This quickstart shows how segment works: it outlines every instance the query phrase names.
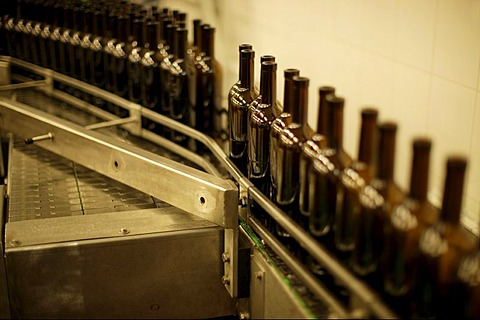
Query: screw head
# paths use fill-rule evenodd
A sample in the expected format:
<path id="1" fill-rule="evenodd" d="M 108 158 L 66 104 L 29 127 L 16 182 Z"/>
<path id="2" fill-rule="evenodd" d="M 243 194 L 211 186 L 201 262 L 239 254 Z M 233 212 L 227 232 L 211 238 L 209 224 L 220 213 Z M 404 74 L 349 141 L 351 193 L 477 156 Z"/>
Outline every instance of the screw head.
<path id="1" fill-rule="evenodd" d="M 223 252 L 225 253 L 222 253 L 222 261 L 225 263 L 230 261 L 230 258 L 228 253 L 227 252 Z"/>
<path id="2" fill-rule="evenodd" d="M 121 234 L 126 235 L 130 233 L 130 231 L 129 230 L 125 228 L 121 228 L 120 231 Z"/>
<path id="3" fill-rule="evenodd" d="M 224 275 L 221 280 L 222 282 L 222 284 L 227 285 L 231 284 L 230 283 L 230 281 L 229 277 Z"/>
<path id="4" fill-rule="evenodd" d="M 239 199 L 239 203 L 242 208 L 248 207 L 247 206 L 247 201 L 246 197 L 242 197 Z"/>
<path id="5" fill-rule="evenodd" d="M 10 245 L 15 246 L 19 246 L 21 243 L 19 240 L 13 239 L 10 241 Z"/>

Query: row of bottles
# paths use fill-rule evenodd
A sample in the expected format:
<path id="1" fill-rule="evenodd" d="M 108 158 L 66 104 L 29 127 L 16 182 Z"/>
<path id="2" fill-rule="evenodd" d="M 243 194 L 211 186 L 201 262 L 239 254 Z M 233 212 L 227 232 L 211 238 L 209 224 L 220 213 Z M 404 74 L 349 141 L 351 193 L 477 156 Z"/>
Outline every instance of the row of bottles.
<path id="1" fill-rule="evenodd" d="M 198 19 L 193 20 L 193 41 L 189 42 L 186 13 L 153 6 L 148 7 L 122 0 L 85 1 L 75 0 L 19 0 L 9 1 L 0 14 L 0 28 L 2 40 L 1 53 L 53 70 L 110 92 L 141 105 L 214 137 L 220 142 L 227 140 L 226 119 L 226 110 L 221 107 L 221 92 L 222 70 L 214 55 L 214 28 Z M 124 118 L 128 116 L 128 111 L 94 96 L 87 95 L 74 88 L 55 83 L 57 88 Z M 181 145 L 198 149 L 187 137 L 170 129 L 158 125 L 143 118 L 142 123 L 145 128 L 164 136 Z"/>
<path id="2" fill-rule="evenodd" d="M 453 155 L 446 160 L 446 173 L 442 206 L 438 210 L 427 198 L 431 140 L 422 136 L 413 141 L 410 190 L 404 192 L 394 180 L 394 167 L 397 124 L 391 121 L 378 122 L 378 110 L 368 107 L 361 111 L 360 141 L 357 158 L 351 156 L 343 149 L 343 122 L 345 99 L 335 94 L 335 88 L 328 86 L 319 87 L 318 127 L 313 133 L 307 124 L 309 79 L 301 75 L 298 69 L 284 69 L 284 91 L 283 104 L 278 102 L 276 94 L 277 65 L 273 56 L 260 56 L 260 92 L 254 89 L 255 52 L 250 44 L 241 44 L 239 48 L 239 79 L 231 88 L 228 99 L 230 132 L 229 157 L 257 188 L 355 274 L 381 293 L 385 301 L 403 318 L 479 318 L 480 290 L 480 252 L 474 236 L 466 231 L 459 223 L 467 159 Z M 250 199 L 249 211 L 325 284 L 349 298 L 342 285 L 327 275 L 321 266 L 308 255 L 304 249 L 259 206 Z"/>

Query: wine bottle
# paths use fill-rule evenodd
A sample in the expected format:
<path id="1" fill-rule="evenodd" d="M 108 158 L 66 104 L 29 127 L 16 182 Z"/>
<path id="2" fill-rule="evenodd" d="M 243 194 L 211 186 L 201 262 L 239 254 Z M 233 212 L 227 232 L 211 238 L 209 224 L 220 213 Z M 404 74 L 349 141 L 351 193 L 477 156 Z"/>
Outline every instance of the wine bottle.
<path id="1" fill-rule="evenodd" d="M 82 67 L 83 53 L 83 49 L 81 46 L 81 39 L 83 35 L 84 23 L 83 15 L 84 13 L 83 9 L 79 7 L 75 7 L 73 10 L 73 20 L 72 33 L 69 42 L 67 46 L 68 50 L 68 55 L 69 59 L 67 64 L 70 66 L 70 75 L 74 78 L 80 80 L 84 78 L 82 73 L 84 71 Z M 78 94 L 78 90 L 74 90 Z"/>
<path id="2" fill-rule="evenodd" d="M 299 175 L 300 183 L 299 198 L 300 222 L 303 227 L 307 230 L 309 230 L 309 215 L 310 211 L 309 204 L 309 173 L 311 170 L 313 159 L 327 146 L 326 135 L 325 137 L 326 132 L 321 125 L 324 120 L 321 115 L 326 108 L 326 97 L 330 94 L 334 94 L 335 90 L 333 87 L 325 86 L 319 87 L 319 108 L 318 110 L 319 118 L 317 122 L 317 132 L 308 140 L 302 145 L 302 152 L 300 158 L 300 171 Z"/>
<path id="3" fill-rule="evenodd" d="M 15 58 L 18 58 L 18 53 L 17 48 L 19 36 L 15 29 L 16 23 L 16 19 L 14 16 L 8 15 L 4 15 L 3 27 L 5 30 L 7 43 L 6 44 L 8 55 Z"/>
<path id="4" fill-rule="evenodd" d="M 52 22 L 53 18 L 52 13 L 52 7 L 47 3 L 41 3 L 38 7 L 40 13 L 40 17 L 43 17 L 43 21 L 39 21 L 37 20 L 33 27 L 33 35 L 35 39 L 35 45 L 37 53 L 37 60 L 38 64 L 45 68 L 51 68 L 50 58 L 51 58 L 48 54 L 48 43 L 47 41 L 50 37 L 50 26 Z"/>
<path id="5" fill-rule="evenodd" d="M 161 83 L 159 90 L 160 96 L 160 104 L 159 113 L 166 116 L 170 117 L 172 110 L 170 95 L 171 89 L 171 64 L 176 59 L 175 33 L 177 26 L 173 24 L 173 20 L 170 18 L 165 18 L 162 22 L 165 49 L 167 54 L 160 63 Z M 170 138 L 172 134 L 172 129 L 165 127 L 159 127 L 161 130 L 160 134 L 166 137 Z"/>
<path id="6" fill-rule="evenodd" d="M 215 30 L 208 25 L 202 25 L 200 34 L 201 38 L 201 45 L 195 58 L 194 65 L 196 70 L 194 71 L 195 83 L 193 90 L 197 90 L 194 92 L 195 98 L 195 105 L 192 106 L 193 114 L 193 118 L 191 124 L 199 131 L 210 135 L 214 131 L 212 130 L 213 120 L 214 102 L 213 98 L 214 92 L 214 82 L 213 45 L 213 31 Z M 200 144 L 197 144 L 197 150 L 201 150 L 202 148 Z"/>
<path id="7" fill-rule="evenodd" d="M 229 140 L 229 155 L 232 161 L 244 175 L 247 175 L 248 147 L 247 133 L 248 111 L 249 104 L 255 99 L 254 86 L 254 60 L 255 52 L 250 49 L 245 49 L 240 52 L 240 60 L 239 81 L 233 85 L 229 92 L 228 103 L 228 109 L 230 129 Z"/>
<path id="8" fill-rule="evenodd" d="M 147 36 L 149 44 L 149 51 L 145 53 L 141 60 L 142 86 L 142 98 L 143 106 L 159 113 L 160 105 L 160 98 L 158 90 L 161 84 L 160 77 L 160 64 L 167 55 L 162 43 L 159 38 L 159 25 L 157 21 L 147 23 Z M 144 118 L 143 123 L 144 128 L 152 131 L 156 131 L 157 126 L 155 122 L 150 121 Z"/>
<path id="9" fill-rule="evenodd" d="M 86 56 L 86 66 L 89 70 L 88 73 L 90 76 L 89 83 L 99 88 L 104 89 L 105 87 L 105 77 L 104 72 L 105 68 L 104 63 L 104 59 L 103 51 L 107 44 L 108 40 L 106 33 L 107 12 L 103 11 L 95 11 L 93 19 L 93 27 L 92 31 L 93 35 L 91 40 L 90 47 Z"/>
<path id="10" fill-rule="evenodd" d="M 389 295 L 392 305 L 399 315 L 408 316 L 409 311 L 407 301 L 411 299 L 412 288 L 417 281 L 418 265 L 418 244 L 421 233 L 438 221 L 438 210 L 427 200 L 429 169 L 429 160 L 431 145 L 431 140 L 424 138 L 418 138 L 413 141 L 413 154 L 410 184 L 410 190 L 404 201 L 393 209 L 390 219 L 391 230 L 387 235 L 382 266 L 383 282 L 385 292 Z"/>
<path id="11" fill-rule="evenodd" d="M 360 191 L 359 198 L 361 207 L 354 232 L 355 236 L 354 248 L 352 254 L 352 268 L 356 273 L 372 283 L 376 288 L 380 287 L 379 278 L 374 276 L 378 268 L 383 251 L 383 245 L 386 239 L 385 232 L 386 227 L 392 208 L 400 203 L 403 195 L 393 179 L 394 175 L 395 139 L 396 138 L 397 126 L 395 122 L 385 122 L 379 125 L 379 146 L 376 163 L 377 167 L 376 176 Z"/>
<path id="12" fill-rule="evenodd" d="M 322 242 L 326 242 L 327 247 L 332 247 L 330 233 L 337 208 L 342 203 L 337 203 L 337 197 L 339 181 L 339 176 L 342 170 L 351 164 L 351 158 L 346 153 L 343 148 L 343 113 L 345 100 L 341 97 L 330 94 L 326 96 L 327 118 L 328 123 L 326 136 L 327 142 L 327 148 L 322 151 L 324 167 L 318 162 L 309 173 L 310 194 L 309 201 L 310 212 L 309 219 L 310 233 L 316 237 Z M 325 237 L 329 235 L 328 239 Z"/>
<path id="13" fill-rule="evenodd" d="M 273 109 L 277 102 L 276 95 L 276 76 L 277 64 L 272 61 L 267 61 L 262 63 L 261 69 L 260 88 L 260 100 L 256 99 L 251 103 L 247 137 L 248 141 L 248 156 L 249 160 L 248 165 L 248 178 L 264 195 L 269 196 L 270 190 L 270 175 L 269 171 L 270 153 L 270 133 L 271 125 L 274 119 Z M 268 227 L 268 221 L 267 214 L 253 199 L 249 199 L 250 212 L 259 219 L 264 225 Z"/>
<path id="14" fill-rule="evenodd" d="M 128 99 L 128 83 L 127 60 L 132 48 L 132 37 L 130 37 L 130 18 L 127 14 L 122 16 L 118 17 L 118 34 L 120 42 L 116 44 L 114 52 L 113 66 L 114 72 L 114 93 L 120 97 Z M 115 112 L 117 116 L 124 118 L 128 116 L 128 111 L 120 108 L 115 108 Z"/>
<path id="15" fill-rule="evenodd" d="M 210 57 L 210 63 L 213 74 L 213 79 L 212 98 L 213 104 L 212 113 L 212 125 L 211 136 L 215 138 L 218 144 L 226 151 L 228 148 L 228 112 L 223 103 L 223 82 L 224 74 L 222 66 L 215 56 L 215 34 L 216 28 L 210 27 L 209 39 L 210 37 L 208 53 L 205 55 Z"/>
<path id="16" fill-rule="evenodd" d="M 90 45 L 90 49 L 86 51 L 86 67 L 89 71 L 88 72 L 90 78 L 89 83 L 101 89 L 106 89 L 106 80 L 107 76 L 105 73 L 106 64 L 104 50 L 107 48 L 109 39 L 106 32 L 108 15 L 109 15 L 109 10 L 101 10 L 94 13 L 92 32 L 92 37 Z M 94 105 L 102 109 L 107 109 L 107 102 L 98 96 L 94 95 L 92 98 Z"/>
<path id="17" fill-rule="evenodd" d="M 21 33 L 21 37 L 23 53 L 23 60 L 29 62 L 33 62 L 33 58 L 32 54 L 33 46 L 32 40 L 33 42 L 32 31 L 32 21 L 28 18 L 29 14 L 28 10 L 28 6 L 24 6 L 23 9 L 21 19 L 17 22 L 19 32 Z"/>
<path id="18" fill-rule="evenodd" d="M 418 260 L 419 266 L 419 274 L 415 290 L 415 296 L 413 300 L 413 316 L 424 318 L 439 317 L 449 319 L 458 317 L 456 306 L 460 303 L 465 303 L 465 301 L 458 301 L 455 295 L 458 291 L 458 279 L 456 275 L 461 257 L 474 251 L 475 245 L 473 238 L 460 224 L 460 218 L 464 183 L 467 161 L 463 156 L 450 156 L 447 160 L 444 190 L 439 222 L 423 231 L 420 237 L 419 244 L 420 255 Z"/>
<path id="19" fill-rule="evenodd" d="M 74 32 L 73 26 L 74 16 L 74 12 L 73 7 L 67 5 L 63 11 L 63 27 L 61 30 L 61 34 L 58 41 L 59 59 L 60 72 L 65 75 L 73 77 L 71 65 L 74 63 L 73 52 L 70 46 L 71 38 Z M 59 89 L 73 95 L 73 88 L 69 86 L 64 84 L 60 84 Z"/>
<path id="20" fill-rule="evenodd" d="M 134 40 L 132 43 L 132 48 L 128 57 L 127 69 L 128 77 L 128 90 L 129 100 L 140 105 L 141 101 L 141 84 L 143 80 L 141 77 L 140 66 L 140 62 L 145 54 L 148 50 L 149 47 L 145 48 L 146 42 L 145 40 L 146 36 L 146 28 L 145 23 L 147 22 L 143 19 L 136 19 L 134 22 L 134 31 L 133 29 Z"/>
<path id="21" fill-rule="evenodd" d="M 295 76 L 299 76 L 299 70 L 294 68 L 284 69 L 284 86 L 283 107 L 283 111 L 272 123 L 270 133 L 270 178 L 271 182 L 270 195 L 270 199 L 275 202 L 277 198 L 278 182 L 278 175 L 281 173 L 278 171 L 277 160 L 277 156 L 276 158 L 279 142 L 279 137 L 281 132 L 291 123 L 292 113 L 295 113 L 297 108 L 294 104 L 293 85 L 293 79 Z"/>
<path id="22" fill-rule="evenodd" d="M 104 47 L 104 53 L 103 58 L 104 64 L 105 84 L 105 88 L 108 92 L 115 93 L 115 50 L 117 43 L 120 43 L 121 41 L 119 37 L 118 26 L 118 20 L 119 16 L 115 11 L 106 12 L 106 30 L 105 36 L 108 41 Z M 110 103 L 108 103 L 108 108 L 111 112 L 115 113 L 115 107 Z"/>
<path id="23" fill-rule="evenodd" d="M 80 73 L 82 81 L 92 84 L 91 64 L 93 64 L 93 57 L 91 47 L 94 36 L 93 31 L 93 26 L 94 22 L 95 12 L 90 9 L 86 9 L 83 14 L 82 18 L 84 19 L 83 24 L 83 33 L 81 34 L 79 46 L 77 50 L 80 57 Z"/>
<path id="24" fill-rule="evenodd" d="M 454 306 L 455 310 L 453 311 L 458 318 L 472 320 L 480 318 L 480 304 L 478 303 L 480 300 L 480 249 L 478 243 L 475 251 L 465 255 L 460 261 L 458 269 L 456 274 L 459 282 L 459 290 L 452 292 L 452 299 L 450 301 L 454 300 Z M 479 238 L 477 237 L 477 243 Z"/>
<path id="25" fill-rule="evenodd" d="M 190 102 L 191 110 L 189 110 L 190 118 L 189 123 L 191 127 L 196 128 L 196 114 L 195 110 L 197 106 L 197 85 L 199 81 L 199 76 L 197 72 L 197 67 L 198 63 L 197 58 L 200 60 L 201 49 L 202 49 L 200 45 L 201 41 L 201 32 L 202 32 L 200 19 L 193 19 L 193 42 L 189 46 L 187 50 L 187 69 L 189 84 L 189 98 Z"/>
<path id="26" fill-rule="evenodd" d="M 360 141 L 357 159 L 352 162 L 351 166 L 344 168 L 340 174 L 338 187 L 337 201 L 341 203 L 336 209 L 333 228 L 334 230 L 335 248 L 341 257 L 344 263 L 349 264 L 349 256 L 354 246 L 354 227 L 357 223 L 360 207 L 358 195 L 363 187 L 370 182 L 374 175 L 374 161 L 377 133 L 377 126 L 378 110 L 371 108 L 364 108 L 361 113 Z"/>
<path id="27" fill-rule="evenodd" d="M 175 37 L 174 44 L 176 47 L 176 51 L 175 60 L 172 62 L 170 72 L 170 98 L 171 112 L 170 114 L 171 118 L 186 125 L 188 124 L 189 118 L 188 113 L 190 109 L 189 103 L 188 80 L 186 63 L 187 41 L 187 29 L 179 28 L 175 32 Z M 173 130 L 171 138 L 176 143 L 183 146 L 188 146 L 188 139 L 186 135 Z"/>
<path id="28" fill-rule="evenodd" d="M 293 95 L 294 106 L 295 110 L 291 110 L 291 122 L 285 129 L 280 132 L 276 157 L 277 180 L 276 201 L 282 210 L 291 218 L 295 221 L 299 222 L 298 207 L 299 185 L 299 165 L 301 149 L 303 143 L 310 138 L 307 134 L 308 91 L 309 79 L 305 77 L 295 76 L 293 79 L 294 88 Z M 282 240 L 289 242 L 290 235 L 277 224 L 277 236 L 284 238 L 288 238 Z"/>
<path id="29" fill-rule="evenodd" d="M 16 57 L 19 59 L 23 60 L 27 60 L 26 56 L 25 55 L 25 49 L 26 51 L 25 43 L 27 43 L 24 36 L 24 32 L 23 32 L 25 28 L 24 26 L 25 22 L 23 17 L 22 16 L 22 11 L 20 3 L 19 2 L 17 9 L 17 15 L 15 20 L 14 18 L 14 25 L 13 29 L 15 33 L 15 47 Z"/>

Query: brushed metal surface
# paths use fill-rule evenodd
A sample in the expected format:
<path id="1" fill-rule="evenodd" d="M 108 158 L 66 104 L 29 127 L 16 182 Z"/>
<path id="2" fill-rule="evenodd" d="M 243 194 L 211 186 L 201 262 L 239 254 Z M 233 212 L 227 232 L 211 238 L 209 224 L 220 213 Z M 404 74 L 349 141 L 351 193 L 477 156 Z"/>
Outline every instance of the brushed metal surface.
<path id="1" fill-rule="evenodd" d="M 163 208 L 147 209 L 130 211 L 114 212 L 91 215 L 83 215 L 53 218 L 48 219 L 7 222 L 5 228 L 6 250 L 21 250 L 25 247 L 53 244 L 57 247 L 68 241 L 80 241 L 92 239 L 128 237 L 143 234 L 195 229 L 209 227 L 215 227 L 216 225 L 208 221 L 187 213 L 174 207 L 169 206 Z"/>
<path id="2" fill-rule="evenodd" d="M 235 309 L 235 300 L 231 299 L 220 280 L 223 274 L 223 268 L 220 257 L 223 250 L 223 229 L 205 220 L 175 208 L 170 207 L 149 210 L 89 215 L 7 223 L 7 234 L 6 263 L 8 275 L 12 316 L 22 318 L 205 318 L 232 315 Z M 120 228 L 130 230 L 125 236 L 118 232 Z M 13 236 L 18 239 L 18 243 L 11 241 Z"/>

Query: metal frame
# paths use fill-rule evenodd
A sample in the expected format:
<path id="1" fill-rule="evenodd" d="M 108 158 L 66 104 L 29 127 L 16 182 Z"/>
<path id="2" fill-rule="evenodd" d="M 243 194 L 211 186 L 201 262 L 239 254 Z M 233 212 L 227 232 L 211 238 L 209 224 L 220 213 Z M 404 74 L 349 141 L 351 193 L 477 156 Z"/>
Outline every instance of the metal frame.
<path id="1" fill-rule="evenodd" d="M 67 102 L 85 109 L 110 121 L 119 118 L 110 114 L 62 92 L 53 89 L 53 80 L 62 82 L 91 94 L 99 96 L 126 109 L 130 112 L 130 120 L 120 126 L 131 133 L 157 143 L 176 152 L 185 154 L 186 150 L 178 146 L 174 146 L 167 140 L 141 128 L 140 118 L 144 117 L 189 136 L 204 144 L 238 184 L 238 192 L 233 200 L 233 189 L 228 201 L 222 201 L 231 205 L 230 210 L 237 212 L 237 202 L 241 204 L 238 213 L 288 265 L 295 273 L 301 277 L 307 287 L 327 302 L 334 316 L 347 317 L 367 317 L 392 318 L 397 317 L 383 302 L 378 295 L 338 262 L 334 257 L 292 220 L 288 217 L 256 188 L 236 167 L 216 142 L 211 138 L 193 129 L 166 117 L 92 86 L 46 69 L 9 57 L 0 57 L 0 61 L 6 61 L 30 70 L 44 76 L 46 85 L 40 89 L 44 92 Z M 245 206 L 247 197 L 252 198 L 309 253 L 335 277 L 349 289 L 352 297 L 350 306 L 345 306 L 323 288 L 322 284 L 316 279 L 306 273 L 303 266 L 291 256 L 287 249 L 280 244 L 265 228 L 247 214 Z M 237 287 L 235 283 L 236 267 L 235 253 L 238 240 L 238 225 L 231 220 L 223 225 L 231 228 L 225 230 L 225 242 L 226 246 L 224 255 L 225 275 L 222 280 L 232 297 L 236 296 L 235 291 Z M 108 161 L 98 168 L 108 173 L 115 179 L 122 175 L 117 172 L 113 164 L 117 161 L 120 168 L 124 168 L 123 157 L 130 161 L 136 162 L 149 161 L 150 155 L 146 155 L 143 150 L 132 149 L 120 150 L 114 148 Z M 91 132 L 86 133 L 84 128 L 76 128 L 77 131 L 95 137 L 92 142 L 104 148 L 110 147 L 97 139 L 103 139 Z M 203 192 L 190 199 L 197 205 L 187 206 L 189 210 L 198 208 Z M 27 118 L 32 115 L 24 114 L 19 110 L 11 106 L 9 113 L 17 113 Z M 43 126 L 42 131 L 36 131 L 36 134 L 45 134 L 50 127 Z M 178 171 L 170 172 L 170 177 L 184 176 Z M 190 172 L 191 168 L 178 167 L 172 164 L 176 169 Z M 178 183 L 169 190 L 176 193 L 182 188 L 177 188 Z M 150 162 L 151 169 L 156 167 L 164 169 L 163 165 L 155 165 Z M 205 168 L 210 167 L 202 161 L 197 161 Z M 212 176 L 206 175 L 201 177 L 208 181 Z M 55 132 L 53 140 L 56 144 L 58 134 Z M 184 181 L 199 183 L 196 179 Z M 228 247 L 226 243 L 231 243 L 234 247 Z M 130 153 L 139 151 L 137 156 Z M 92 159 L 82 159 L 87 162 Z M 67 132 L 68 128 L 61 128 Z M 114 142 L 110 146 L 115 146 Z"/>

